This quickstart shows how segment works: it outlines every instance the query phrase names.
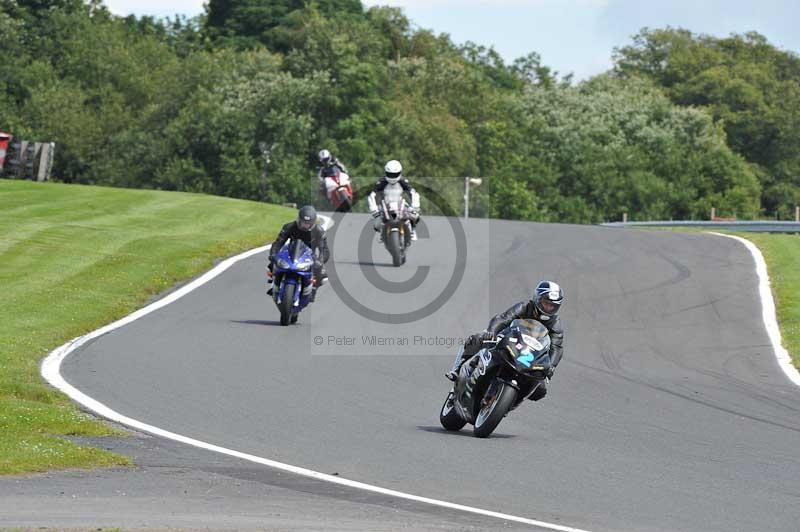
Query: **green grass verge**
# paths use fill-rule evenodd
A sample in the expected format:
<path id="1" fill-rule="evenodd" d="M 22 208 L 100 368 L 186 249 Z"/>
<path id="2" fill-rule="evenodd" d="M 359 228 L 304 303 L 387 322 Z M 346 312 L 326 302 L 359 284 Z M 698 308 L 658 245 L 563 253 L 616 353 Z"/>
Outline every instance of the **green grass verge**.
<path id="1" fill-rule="evenodd" d="M 93 448 L 76 445 L 58 436 L 108 436 L 116 433 L 109 425 L 94 421 L 79 412 L 67 398 L 47 385 L 39 375 L 39 362 L 48 352 L 71 339 L 127 315 L 163 291 L 210 268 L 215 259 L 261 245 L 273 238 L 281 224 L 295 215 L 291 209 L 258 203 L 204 195 L 0 180 L 0 474 L 14 474 L 62 468 L 87 467 L 129 464 L 128 458 Z"/>
<path id="2" fill-rule="evenodd" d="M 791 356 L 795 366 L 800 369 L 800 235 L 786 234 L 742 233 L 735 234 L 754 243 L 761 251 L 766 261 L 772 289 L 773 296 L 775 300 L 777 317 L 781 331 L 782 343 Z"/>

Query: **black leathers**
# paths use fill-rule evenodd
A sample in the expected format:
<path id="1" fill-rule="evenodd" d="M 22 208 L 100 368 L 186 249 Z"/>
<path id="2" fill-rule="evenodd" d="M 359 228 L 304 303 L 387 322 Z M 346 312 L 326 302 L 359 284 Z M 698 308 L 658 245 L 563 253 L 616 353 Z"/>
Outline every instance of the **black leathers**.
<path id="1" fill-rule="evenodd" d="M 563 354 L 563 338 L 564 334 L 562 325 L 558 316 L 550 316 L 549 319 L 543 319 L 541 315 L 534 305 L 532 301 L 525 301 L 517 304 L 492 318 L 487 328 L 487 332 L 494 337 L 514 320 L 519 318 L 526 319 L 534 319 L 539 321 L 548 329 L 551 341 L 550 355 L 553 367 L 559 364 Z"/>
<path id="2" fill-rule="evenodd" d="M 315 224 L 310 231 L 303 231 L 298 228 L 297 221 L 293 221 L 284 225 L 275 241 L 274 241 L 270 250 L 270 258 L 271 260 L 289 239 L 301 240 L 315 252 L 318 250 L 318 260 L 324 263 L 328 261 L 330 253 L 327 243 L 326 234 L 325 230 L 320 226 Z"/>
<path id="3" fill-rule="evenodd" d="M 541 322 L 548 329 L 551 342 L 550 354 L 553 368 L 559 364 L 563 354 L 563 330 L 559 316 L 552 316 L 545 320 L 541 316 L 532 301 L 523 301 L 498 314 L 491 319 L 487 329 L 487 336 L 495 337 L 498 333 L 504 329 L 515 319 L 535 319 Z M 482 346 L 481 334 L 468 337 L 463 350 L 462 361 L 469 358 L 479 351 Z"/>

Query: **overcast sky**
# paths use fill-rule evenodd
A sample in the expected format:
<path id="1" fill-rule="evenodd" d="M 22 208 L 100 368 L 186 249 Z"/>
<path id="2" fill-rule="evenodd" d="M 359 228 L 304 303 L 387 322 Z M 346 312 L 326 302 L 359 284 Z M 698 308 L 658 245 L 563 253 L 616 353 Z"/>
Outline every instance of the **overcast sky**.
<path id="1" fill-rule="evenodd" d="M 389 5 L 403 7 L 411 20 L 419 27 L 450 34 L 455 42 L 462 43 L 468 40 L 487 46 L 491 45 L 509 61 L 534 51 L 540 54 L 545 64 L 564 74 L 572 72 L 581 80 L 610 68 L 612 48 L 630 43 L 630 37 L 646 26 L 652 28 L 669 26 L 686 28 L 694 32 L 722 36 L 755 30 L 764 35 L 776 46 L 800 53 L 800 0 L 473 0 L 367 0 L 364 5 Z M 203 12 L 203 0 L 104 0 L 113 13 L 162 16 L 178 14 L 192 16 Z"/>

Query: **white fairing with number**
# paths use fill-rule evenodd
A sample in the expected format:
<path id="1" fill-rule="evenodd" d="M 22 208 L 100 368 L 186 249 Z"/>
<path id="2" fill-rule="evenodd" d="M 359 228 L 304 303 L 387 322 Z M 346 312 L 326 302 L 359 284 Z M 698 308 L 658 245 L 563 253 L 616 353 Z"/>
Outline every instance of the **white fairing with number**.
<path id="1" fill-rule="evenodd" d="M 350 184 L 350 180 L 349 175 L 343 172 L 339 172 L 339 181 L 338 185 L 334 178 L 330 177 L 325 177 L 325 182 L 326 192 L 329 197 L 335 190 L 341 186 L 346 186 Z"/>

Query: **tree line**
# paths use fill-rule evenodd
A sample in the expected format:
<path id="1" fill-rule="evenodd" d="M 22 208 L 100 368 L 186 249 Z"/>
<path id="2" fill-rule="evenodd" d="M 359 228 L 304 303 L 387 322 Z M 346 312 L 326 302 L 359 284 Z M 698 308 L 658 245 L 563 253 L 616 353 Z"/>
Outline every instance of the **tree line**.
<path id="1" fill-rule="evenodd" d="M 722 215 L 746 218 L 790 216 L 800 197 L 800 59 L 753 33 L 720 39 L 676 29 L 642 30 L 629 45 L 614 50 L 614 69 L 579 84 L 546 66 L 535 52 L 508 64 L 492 48 L 470 43 L 457 45 L 446 35 L 415 27 L 399 8 L 365 7 L 357 0 L 209 0 L 201 17 L 189 18 L 115 17 L 98 0 L 0 0 L 0 128 L 20 136 L 57 142 L 54 176 L 68 182 L 199 192 L 274 202 L 319 203 L 315 178 L 316 153 L 323 146 L 342 158 L 363 188 L 389 158 L 402 160 L 408 176 L 483 177 L 486 183 L 472 191 L 471 214 L 498 218 L 585 223 L 619 219 L 625 211 L 631 219 L 705 219 L 712 206 Z M 463 180 L 452 179 L 440 192 L 458 210 Z M 272 147 L 268 165 L 261 148 Z"/>

